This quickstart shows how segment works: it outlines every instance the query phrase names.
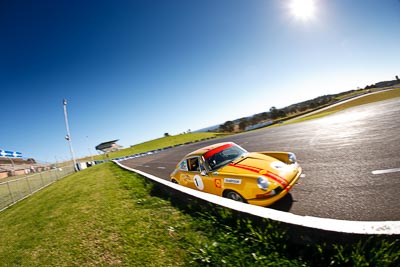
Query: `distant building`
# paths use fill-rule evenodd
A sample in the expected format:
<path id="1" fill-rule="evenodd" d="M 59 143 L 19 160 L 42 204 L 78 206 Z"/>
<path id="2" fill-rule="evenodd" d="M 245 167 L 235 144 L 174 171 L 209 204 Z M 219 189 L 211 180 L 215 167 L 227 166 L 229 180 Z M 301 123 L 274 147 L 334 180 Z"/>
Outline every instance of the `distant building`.
<path id="1" fill-rule="evenodd" d="M 32 158 L 25 159 L 21 158 L 7 157 L 1 157 L 0 155 L 0 179 L 9 177 L 13 176 L 24 175 L 32 173 L 45 171 L 50 169 L 50 166 L 47 164 L 36 163 L 36 161 Z"/>
<path id="2" fill-rule="evenodd" d="M 109 142 L 104 142 L 100 144 L 95 147 L 96 150 L 101 151 L 104 153 L 107 153 L 119 150 L 123 147 L 115 143 L 120 140 L 118 138 L 117 140 L 107 141 Z"/>

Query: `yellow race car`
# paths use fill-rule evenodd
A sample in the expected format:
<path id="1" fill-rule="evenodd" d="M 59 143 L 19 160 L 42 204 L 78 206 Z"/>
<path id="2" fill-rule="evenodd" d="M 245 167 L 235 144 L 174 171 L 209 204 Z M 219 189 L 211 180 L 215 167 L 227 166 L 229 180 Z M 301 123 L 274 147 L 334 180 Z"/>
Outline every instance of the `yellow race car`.
<path id="1" fill-rule="evenodd" d="M 261 206 L 267 206 L 272 204 L 285 196 L 298 180 L 301 174 L 302 170 L 298 163 L 294 154 L 290 152 L 248 152 L 243 148 L 232 142 L 224 142 L 205 147 L 192 152 L 186 155 L 177 165 L 175 169 L 171 174 L 171 182 L 179 184 L 190 188 L 224 197 L 238 201 Z"/>

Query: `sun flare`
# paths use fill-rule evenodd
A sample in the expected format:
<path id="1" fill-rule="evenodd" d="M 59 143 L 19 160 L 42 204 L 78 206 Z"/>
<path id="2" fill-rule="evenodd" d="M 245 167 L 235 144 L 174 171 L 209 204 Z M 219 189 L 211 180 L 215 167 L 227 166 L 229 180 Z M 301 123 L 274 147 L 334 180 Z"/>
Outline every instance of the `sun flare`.
<path id="1" fill-rule="evenodd" d="M 313 0 L 291 0 L 290 7 L 291 12 L 293 16 L 301 20 L 305 21 L 310 19 L 314 16 L 316 7 L 315 6 L 315 1 Z"/>

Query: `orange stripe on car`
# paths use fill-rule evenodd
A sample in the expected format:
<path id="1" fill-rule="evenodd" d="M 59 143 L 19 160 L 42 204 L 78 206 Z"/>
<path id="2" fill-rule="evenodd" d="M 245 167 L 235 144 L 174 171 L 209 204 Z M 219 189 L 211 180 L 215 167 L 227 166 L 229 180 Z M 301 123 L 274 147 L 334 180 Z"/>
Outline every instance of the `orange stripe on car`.
<path id="1" fill-rule="evenodd" d="M 262 174 L 265 176 L 275 181 L 285 187 L 288 185 L 288 182 L 282 177 L 276 174 L 269 171 L 267 171 L 266 174 Z M 254 172 L 259 174 L 264 170 L 262 169 L 257 167 L 240 164 L 236 164 L 232 163 L 227 166 L 229 166 L 239 168 Z"/>
<path id="2" fill-rule="evenodd" d="M 272 172 L 268 171 L 267 172 L 266 176 L 276 181 L 285 187 L 286 186 L 288 185 L 288 182 L 282 177 Z"/>

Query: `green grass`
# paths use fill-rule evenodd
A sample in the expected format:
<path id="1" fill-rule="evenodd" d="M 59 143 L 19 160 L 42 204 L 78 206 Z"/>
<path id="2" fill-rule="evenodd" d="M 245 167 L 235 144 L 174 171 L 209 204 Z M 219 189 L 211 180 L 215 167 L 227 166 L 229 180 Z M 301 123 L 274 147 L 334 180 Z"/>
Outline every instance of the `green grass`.
<path id="1" fill-rule="evenodd" d="M 190 199 L 176 193 L 168 194 L 144 178 L 122 169 L 111 163 L 106 163 L 92 167 L 63 179 L 37 193 L 31 197 L 0 213 L 0 258 L 1 266 L 330 266 L 396 266 L 400 260 L 400 240 L 386 241 L 375 239 L 360 240 L 347 245 L 305 242 L 301 244 L 292 241 L 293 237 L 300 236 L 298 232 L 290 234 L 279 224 L 263 219 L 252 217 L 207 203 Z"/>
<path id="2" fill-rule="evenodd" d="M 170 205 L 168 201 L 155 197 L 150 196 L 148 186 L 134 174 L 123 170 L 111 163 L 107 163 L 93 167 L 65 178 L 25 200 L 6 210 L 0 214 L 0 261 L 2 266 L 174 266 L 181 266 L 187 261 L 186 248 L 189 244 L 184 240 L 201 240 L 203 236 L 188 228 L 191 221 L 190 217 L 181 213 Z M 184 239 L 181 234 L 181 230 L 184 234 Z"/>

